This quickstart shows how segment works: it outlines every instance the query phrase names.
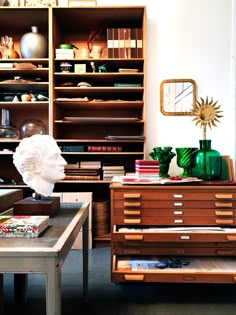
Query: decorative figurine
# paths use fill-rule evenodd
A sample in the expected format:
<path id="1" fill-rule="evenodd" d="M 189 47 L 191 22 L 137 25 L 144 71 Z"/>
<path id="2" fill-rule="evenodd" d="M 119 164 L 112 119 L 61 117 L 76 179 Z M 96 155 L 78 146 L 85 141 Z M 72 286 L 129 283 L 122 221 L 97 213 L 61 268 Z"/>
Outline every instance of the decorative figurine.
<path id="1" fill-rule="evenodd" d="M 97 72 L 96 71 L 95 63 L 94 62 L 90 62 L 91 68 L 92 66 L 93 73 Z"/>
<path id="2" fill-rule="evenodd" d="M 99 65 L 98 70 L 100 72 L 107 72 L 106 65 L 107 64 L 104 64 L 100 66 Z"/>

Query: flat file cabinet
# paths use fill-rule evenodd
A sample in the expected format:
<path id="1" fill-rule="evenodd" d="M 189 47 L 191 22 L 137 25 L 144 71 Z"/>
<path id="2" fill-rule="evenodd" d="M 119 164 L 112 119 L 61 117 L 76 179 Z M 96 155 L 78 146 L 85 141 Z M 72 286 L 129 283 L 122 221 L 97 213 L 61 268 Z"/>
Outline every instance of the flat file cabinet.
<path id="1" fill-rule="evenodd" d="M 179 184 L 173 185 L 123 185 L 119 183 L 110 184 L 111 203 L 111 282 L 128 282 L 132 281 L 149 282 L 183 282 L 216 283 L 236 283 L 236 185 L 217 185 L 193 184 L 183 185 Z M 179 268 L 156 268 L 156 261 L 162 261 L 168 259 L 179 259 L 189 263 Z"/>

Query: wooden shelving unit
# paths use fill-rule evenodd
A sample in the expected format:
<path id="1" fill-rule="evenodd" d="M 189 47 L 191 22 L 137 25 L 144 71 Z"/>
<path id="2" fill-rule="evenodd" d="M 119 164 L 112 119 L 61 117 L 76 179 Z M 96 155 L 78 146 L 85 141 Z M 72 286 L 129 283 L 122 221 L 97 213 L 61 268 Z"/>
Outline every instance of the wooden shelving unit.
<path id="1" fill-rule="evenodd" d="M 0 109 L 9 109 L 12 126 L 19 129 L 23 121 L 27 119 L 39 119 L 45 124 L 48 133 L 55 138 L 59 146 L 74 145 L 84 145 L 84 152 L 63 152 L 63 156 L 69 164 L 77 163 L 84 160 L 106 163 L 118 163 L 124 165 L 126 173 L 134 171 L 134 159 L 143 159 L 145 155 L 145 121 L 146 103 L 145 99 L 146 89 L 146 62 L 145 58 L 146 44 L 146 8 L 142 6 L 122 7 L 101 7 L 45 7 L 41 8 L 25 7 L 2 7 L 0 11 L 1 28 L 0 35 L 13 37 L 14 49 L 20 54 L 19 44 L 21 36 L 31 30 L 31 26 L 36 25 L 41 33 L 48 38 L 48 58 L 28 59 L 0 59 L 0 64 L 4 62 L 15 63 L 31 63 L 37 67 L 36 69 L 0 69 Z M 107 39 L 107 28 L 137 28 L 142 29 L 143 58 L 108 58 Z M 55 185 L 55 191 L 62 192 L 66 191 L 77 192 L 86 190 L 93 192 L 94 199 L 109 198 L 109 181 L 63 181 Z M 23 183 L 21 177 L 16 170 L 12 162 L 12 153 L 6 154 L 0 153 L 0 162 L 2 166 L 0 173 L 0 177 L 8 182 L 13 181 L 17 183 L 14 188 Z M 65 60 L 72 65 L 72 71 L 66 74 L 61 71 L 60 65 L 63 60 L 55 58 L 55 50 L 62 43 L 70 43 L 79 48 L 74 50 L 76 58 Z M 97 59 L 81 56 L 87 48 L 87 42 L 90 31 L 100 26 L 102 30 L 99 38 L 95 42 L 103 47 L 102 57 Z M 14 94 L 19 96 L 23 93 L 34 91 L 48 95 L 48 101 L 38 102 L 6 102 L 3 98 L 4 93 L 10 95 Z M 92 152 L 87 150 L 90 145 L 111 146 L 122 146 L 122 152 Z M 20 140 L 11 140 L 0 138 L 0 151 L 7 149 L 14 151 Z M 33 81 L 25 84 L 4 84 L 5 80 L 13 79 L 17 76 Z M 86 64 L 86 73 L 74 73 L 74 64 Z M 127 73 L 119 72 L 119 68 L 138 69 L 136 73 Z M 131 139 L 106 139 L 110 136 L 131 136 Z M 77 86 L 79 82 L 88 82 L 92 87 L 82 88 Z M 124 84 L 134 83 L 141 86 L 115 86 L 116 82 Z M 107 72 L 97 72 L 100 65 L 106 65 Z M 81 119 L 70 121 L 65 117 L 79 118 Z M 96 73 L 91 66 L 91 61 L 95 63 Z M 33 82 L 37 78 L 41 78 L 41 82 Z M 140 136 L 140 139 L 134 139 L 133 136 Z M 65 85 L 69 81 L 73 86 Z M 77 100 L 86 97 L 86 101 Z M 0 187 L 6 187 L 7 184 L 1 184 Z"/>

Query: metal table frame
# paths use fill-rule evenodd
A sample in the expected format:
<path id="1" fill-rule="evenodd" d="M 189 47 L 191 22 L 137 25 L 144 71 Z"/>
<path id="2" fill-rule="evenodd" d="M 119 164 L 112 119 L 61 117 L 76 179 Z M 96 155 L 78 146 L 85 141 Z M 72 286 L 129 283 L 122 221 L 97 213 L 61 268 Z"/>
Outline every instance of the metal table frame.
<path id="1" fill-rule="evenodd" d="M 89 203 L 83 203 L 71 204 L 62 204 L 60 209 L 56 215 L 50 219 L 50 226 L 42 235 L 36 238 L 23 238 L 19 239 L 11 238 L 0 238 L 0 273 L 10 273 L 19 274 L 21 279 L 26 279 L 27 273 L 42 273 L 46 275 L 46 315 L 61 315 L 61 269 L 65 259 L 82 227 L 83 243 L 83 297 L 87 301 L 88 289 L 88 227 Z M 21 293 L 28 293 L 23 287 Z"/>

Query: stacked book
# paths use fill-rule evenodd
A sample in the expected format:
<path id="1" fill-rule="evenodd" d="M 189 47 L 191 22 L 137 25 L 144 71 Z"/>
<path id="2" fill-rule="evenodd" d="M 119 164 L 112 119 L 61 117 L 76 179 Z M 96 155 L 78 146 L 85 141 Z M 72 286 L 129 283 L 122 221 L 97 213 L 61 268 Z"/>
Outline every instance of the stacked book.
<path id="1" fill-rule="evenodd" d="M 37 237 L 48 227 L 49 223 L 49 216 L 39 216 L 35 215 L 31 216 L 14 216 L 9 215 L 5 216 L 1 216 L 0 221 L 0 237 L 3 238 L 32 238 Z"/>
<path id="2" fill-rule="evenodd" d="M 56 59 L 62 59 L 60 60 L 67 59 L 74 59 L 74 51 L 72 47 L 72 49 L 62 48 L 59 48 L 55 49 L 55 55 Z"/>
<path id="3" fill-rule="evenodd" d="M 112 180 L 113 177 L 118 176 L 124 176 L 125 174 L 125 170 L 123 165 L 119 165 L 113 164 L 104 163 L 102 167 L 103 175 L 103 180 Z"/>
<path id="4" fill-rule="evenodd" d="M 108 54 L 108 58 L 123 58 L 127 59 L 132 58 L 143 58 L 143 28 L 107 28 L 107 42 Z"/>
<path id="5" fill-rule="evenodd" d="M 159 161 L 155 160 L 135 160 L 135 171 L 136 175 L 138 178 L 153 179 L 157 179 L 160 177 L 159 174 Z"/>
<path id="6" fill-rule="evenodd" d="M 101 168 L 99 167 L 91 167 L 91 165 L 87 166 L 89 167 L 81 166 L 80 163 L 76 163 L 78 164 L 69 164 L 65 165 L 65 176 L 64 180 L 100 180 Z"/>

